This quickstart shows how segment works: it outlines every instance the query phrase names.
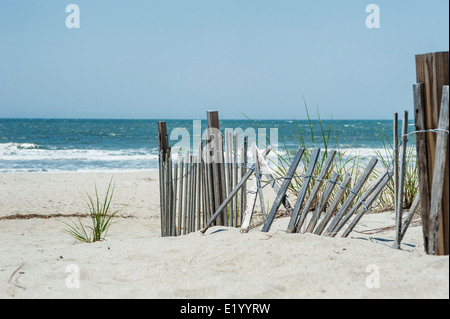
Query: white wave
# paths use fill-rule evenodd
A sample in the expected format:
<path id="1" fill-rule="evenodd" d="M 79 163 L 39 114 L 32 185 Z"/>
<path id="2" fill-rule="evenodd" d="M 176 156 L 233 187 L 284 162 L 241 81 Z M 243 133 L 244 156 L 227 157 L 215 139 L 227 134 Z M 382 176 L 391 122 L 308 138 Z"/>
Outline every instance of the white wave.
<path id="1" fill-rule="evenodd" d="M 136 150 L 106 150 L 90 149 L 86 150 L 80 149 L 65 149 L 61 150 L 49 149 L 40 149 L 31 147 L 31 145 L 27 148 L 19 148 L 11 143 L 7 143 L 11 145 L 0 144 L 0 160 L 5 161 L 37 161 L 52 160 L 50 161 L 61 160 L 88 161 L 123 161 L 146 160 L 150 161 L 158 159 L 158 155 L 147 150 L 142 149 Z"/>
<path id="2" fill-rule="evenodd" d="M 37 144 L 31 143 L 0 143 L 0 152 L 7 151 L 16 151 L 26 149 L 37 149 L 41 147 Z"/>
<path id="3" fill-rule="evenodd" d="M 373 148 L 351 148 L 347 150 L 346 149 L 344 156 L 355 156 L 363 158 L 368 158 L 374 156 L 378 157 L 380 156 L 386 159 L 391 158 L 392 154 L 391 150 L 387 150 L 383 148 L 371 149 Z"/>
<path id="4" fill-rule="evenodd" d="M 144 168 L 140 169 L 136 168 L 135 169 L 131 168 L 127 169 L 100 168 L 97 167 L 93 168 L 79 168 L 69 169 L 50 169 L 28 168 L 0 168 L 0 173 L 37 173 L 35 174 L 42 173 L 128 173 L 143 172 L 147 172 L 158 171 L 158 168 Z"/>

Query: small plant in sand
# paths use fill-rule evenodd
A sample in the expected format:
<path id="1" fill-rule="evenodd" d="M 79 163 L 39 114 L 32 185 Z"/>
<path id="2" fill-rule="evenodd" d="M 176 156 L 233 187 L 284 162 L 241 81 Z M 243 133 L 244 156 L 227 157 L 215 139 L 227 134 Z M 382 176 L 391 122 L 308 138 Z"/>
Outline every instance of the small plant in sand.
<path id="1" fill-rule="evenodd" d="M 112 218 L 116 215 L 118 211 L 110 213 L 109 211 L 111 202 L 114 192 L 114 187 L 111 179 L 108 186 L 104 199 L 101 199 L 98 193 L 97 187 L 95 185 L 95 198 L 87 193 L 87 202 L 92 222 L 92 226 L 85 226 L 79 219 L 77 223 L 71 220 L 71 224 L 65 223 L 68 227 L 65 231 L 77 240 L 86 243 L 90 243 L 104 240 L 108 232 L 110 226 L 112 222 Z"/>

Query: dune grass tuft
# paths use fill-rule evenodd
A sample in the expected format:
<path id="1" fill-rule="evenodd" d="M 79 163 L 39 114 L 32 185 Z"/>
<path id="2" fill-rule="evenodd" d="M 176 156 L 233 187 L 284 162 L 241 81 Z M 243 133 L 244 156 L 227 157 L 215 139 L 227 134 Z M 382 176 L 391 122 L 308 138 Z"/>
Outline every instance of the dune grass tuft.
<path id="1" fill-rule="evenodd" d="M 85 243 L 90 243 L 104 240 L 112 223 L 112 218 L 119 212 L 117 211 L 111 213 L 109 212 L 114 192 L 114 187 L 111 179 L 108 186 L 104 199 L 100 198 L 96 184 L 95 187 L 95 197 L 94 197 L 87 193 L 87 202 L 92 223 L 92 226 L 85 226 L 79 218 L 77 223 L 71 220 L 71 223 L 65 223 L 68 227 L 65 231 L 74 238 L 79 241 Z"/>

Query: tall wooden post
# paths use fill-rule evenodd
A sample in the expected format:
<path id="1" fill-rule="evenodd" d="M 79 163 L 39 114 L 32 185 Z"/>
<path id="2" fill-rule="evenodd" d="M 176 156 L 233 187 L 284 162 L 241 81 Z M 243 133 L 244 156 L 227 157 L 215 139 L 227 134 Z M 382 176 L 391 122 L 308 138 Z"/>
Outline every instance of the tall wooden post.
<path id="1" fill-rule="evenodd" d="M 216 200 L 215 199 L 214 211 L 216 211 L 224 200 L 225 199 L 223 195 L 224 193 L 222 189 L 223 185 L 222 180 L 226 176 L 222 176 L 222 154 L 219 154 L 219 151 L 222 152 L 222 141 L 219 141 L 220 132 L 218 111 L 207 111 L 207 122 L 208 138 L 209 150 L 213 147 L 214 153 L 209 157 L 213 162 L 209 164 L 211 168 L 211 177 L 213 189 L 213 196 Z M 225 217 L 225 213 L 219 215 L 216 221 L 217 225 L 224 225 Z M 213 141 L 211 141 L 211 136 L 213 136 Z"/>
<path id="2" fill-rule="evenodd" d="M 159 152 L 163 152 L 162 156 L 163 160 L 165 160 L 167 152 L 169 148 L 168 139 L 167 128 L 166 123 L 165 121 L 161 121 L 159 122 L 158 123 L 158 132 L 159 148 Z"/>
<path id="3" fill-rule="evenodd" d="M 434 129 L 438 128 L 441 105 L 443 86 L 449 85 L 449 52 L 438 52 L 436 53 L 422 54 L 416 56 L 416 61 L 417 83 L 422 85 L 422 96 L 424 107 L 424 114 L 419 114 L 422 118 L 425 125 L 425 129 Z M 445 172 L 441 217 L 440 215 L 441 225 L 439 231 L 439 248 L 437 254 L 442 255 L 449 255 L 449 165 L 446 165 Z M 427 161 L 428 165 L 426 172 L 419 170 L 419 180 L 424 178 L 428 179 L 428 183 L 432 186 L 436 149 L 436 139 L 437 135 L 434 133 L 426 133 L 426 137 L 423 141 L 427 152 Z M 429 225 L 429 221 L 428 216 L 425 216 L 426 220 L 423 220 L 423 224 Z M 449 156 L 448 153 L 446 162 L 449 163 Z M 429 206 L 424 208 L 429 211 Z M 418 115 L 416 110 L 416 116 Z"/>
<path id="4" fill-rule="evenodd" d="M 161 218 L 161 233 L 162 237 L 167 236 L 166 229 L 166 218 L 169 211 L 168 204 L 167 206 L 169 191 L 172 195 L 172 190 L 168 188 L 167 181 L 167 171 L 168 159 L 170 156 L 170 148 L 168 144 L 168 137 L 166 123 L 167 122 L 161 121 L 158 124 L 158 139 L 159 143 L 158 148 L 160 158 L 159 159 L 159 174 L 160 196 Z"/>

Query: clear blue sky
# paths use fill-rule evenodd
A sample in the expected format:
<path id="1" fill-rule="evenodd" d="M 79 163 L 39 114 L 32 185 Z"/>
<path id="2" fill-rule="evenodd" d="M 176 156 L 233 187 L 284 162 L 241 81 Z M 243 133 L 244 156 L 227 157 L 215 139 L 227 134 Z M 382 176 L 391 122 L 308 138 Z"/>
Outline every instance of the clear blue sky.
<path id="1" fill-rule="evenodd" d="M 241 119 L 244 113 L 254 119 L 305 119 L 304 97 L 313 115 L 318 108 L 321 118 L 350 119 L 391 119 L 393 112 L 412 111 L 412 86 L 415 82 L 415 54 L 449 50 L 449 4 L 447 0 L 318 0 L 314 1 L 292 0 L 81 0 L 0 0 L 0 117 L 53 118 L 205 118 L 205 110 L 218 109 L 222 118 Z M 381 29 L 366 28 L 366 6 L 372 3 L 380 7 Z M 80 9 L 80 29 L 66 29 L 66 5 L 76 3 Z"/>

